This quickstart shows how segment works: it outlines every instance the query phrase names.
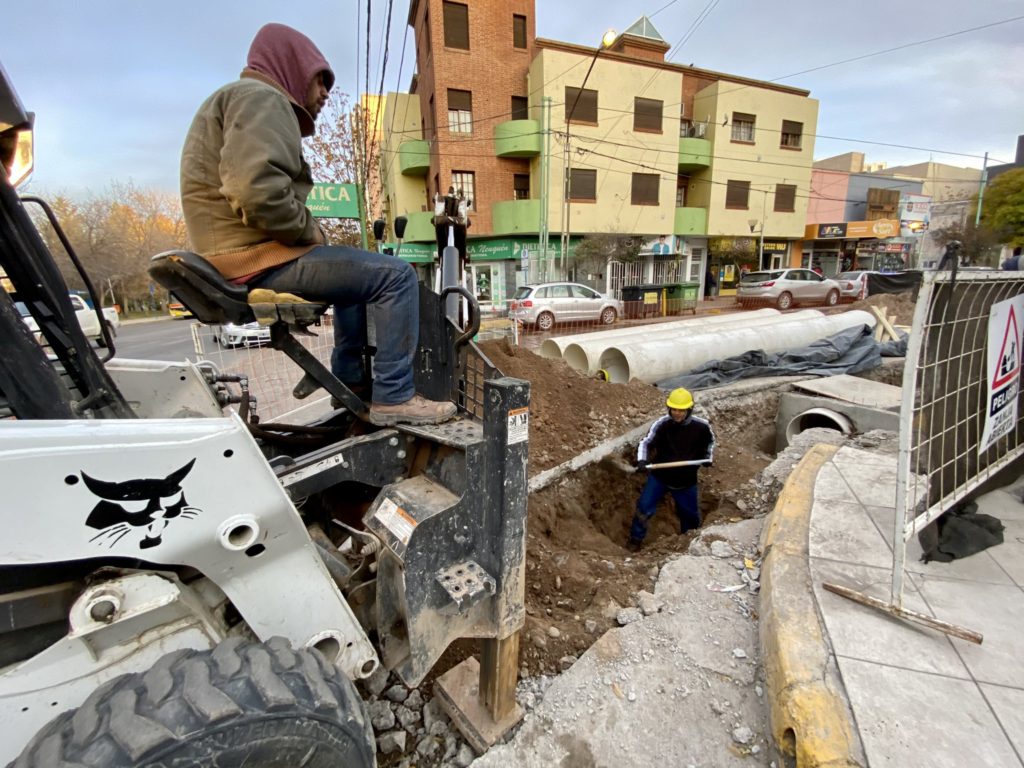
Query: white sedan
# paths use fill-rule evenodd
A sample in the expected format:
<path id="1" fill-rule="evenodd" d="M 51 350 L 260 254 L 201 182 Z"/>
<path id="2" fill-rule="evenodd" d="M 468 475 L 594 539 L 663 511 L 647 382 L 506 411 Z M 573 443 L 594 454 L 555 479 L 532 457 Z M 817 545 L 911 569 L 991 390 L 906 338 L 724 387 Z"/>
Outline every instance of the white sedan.
<path id="1" fill-rule="evenodd" d="M 228 349 L 240 346 L 259 346 L 263 344 L 269 344 L 271 340 L 270 326 L 261 326 L 257 321 L 239 325 L 229 323 L 215 328 L 214 341 L 222 347 Z"/>

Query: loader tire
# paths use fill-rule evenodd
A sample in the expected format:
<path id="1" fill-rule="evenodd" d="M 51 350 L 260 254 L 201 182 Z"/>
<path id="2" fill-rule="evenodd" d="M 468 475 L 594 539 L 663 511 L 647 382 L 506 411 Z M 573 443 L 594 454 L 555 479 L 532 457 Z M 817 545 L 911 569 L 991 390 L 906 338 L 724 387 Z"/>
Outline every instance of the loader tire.
<path id="1" fill-rule="evenodd" d="M 284 768 L 363 768 L 375 765 L 375 744 L 368 716 L 353 684 L 317 651 L 292 649 L 287 640 L 276 637 L 263 644 L 234 638 L 221 643 L 211 651 L 180 650 L 163 656 L 148 672 L 120 676 L 97 688 L 79 708 L 63 713 L 42 729 L 11 766 L 21 768 L 178 768 L 189 766 Z"/>

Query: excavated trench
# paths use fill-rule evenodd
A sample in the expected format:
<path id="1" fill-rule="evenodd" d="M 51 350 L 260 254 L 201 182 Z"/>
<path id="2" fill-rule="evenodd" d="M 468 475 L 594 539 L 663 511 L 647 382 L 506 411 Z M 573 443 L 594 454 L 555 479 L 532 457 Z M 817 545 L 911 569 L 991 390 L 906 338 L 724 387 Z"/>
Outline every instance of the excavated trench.
<path id="1" fill-rule="evenodd" d="M 568 473 L 529 496 L 528 509 L 525 598 L 527 615 L 520 642 L 520 679 L 558 674 L 615 625 L 618 608 L 634 605 L 638 592 L 652 589 L 662 564 L 686 550 L 693 535 L 680 535 L 676 518 L 666 498 L 651 523 L 646 545 L 638 554 L 624 548 L 643 476 L 623 469 L 634 461 L 635 443 L 624 445 L 608 458 Z M 664 412 L 665 392 L 637 381 L 619 385 L 583 375 L 561 362 L 502 341 L 483 342 L 481 349 L 503 374 L 531 382 L 528 472 L 531 480 L 583 453 L 649 424 Z M 784 479 L 762 472 L 775 458 L 776 421 L 781 395 L 791 388 L 791 381 L 763 379 L 696 393 L 697 411 L 711 422 L 716 436 L 715 466 L 700 471 L 700 505 L 705 524 L 742 521 L 769 512 Z M 430 691 L 433 680 L 463 659 L 479 653 L 479 642 L 463 639 L 448 649 L 420 689 Z M 817 427 L 841 430 L 843 425 L 814 413 L 793 428 L 798 432 Z M 891 384 L 900 384 L 901 367 L 886 365 L 865 377 Z M 408 764 L 408 754 L 379 755 L 382 768 Z"/>

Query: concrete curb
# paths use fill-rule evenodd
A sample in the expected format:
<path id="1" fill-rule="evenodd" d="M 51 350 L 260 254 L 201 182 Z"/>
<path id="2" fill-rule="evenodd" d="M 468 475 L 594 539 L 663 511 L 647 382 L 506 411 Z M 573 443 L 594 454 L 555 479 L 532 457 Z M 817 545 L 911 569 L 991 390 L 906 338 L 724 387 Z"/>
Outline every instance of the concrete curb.
<path id="1" fill-rule="evenodd" d="M 855 766 L 862 768 L 867 764 L 853 716 L 819 614 L 810 576 L 808 534 L 817 472 L 836 454 L 838 446 L 818 445 L 808 451 L 790 475 L 763 532 L 759 632 L 769 698 L 769 717 L 773 738 L 782 752 L 796 759 L 797 768 Z"/>

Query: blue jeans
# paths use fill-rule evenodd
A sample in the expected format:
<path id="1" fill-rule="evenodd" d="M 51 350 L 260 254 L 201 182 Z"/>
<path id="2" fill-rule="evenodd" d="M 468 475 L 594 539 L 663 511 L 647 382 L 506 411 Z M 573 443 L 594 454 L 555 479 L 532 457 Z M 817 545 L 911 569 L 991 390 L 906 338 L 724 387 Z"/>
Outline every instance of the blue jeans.
<path id="1" fill-rule="evenodd" d="M 630 540 L 637 542 L 643 541 L 647 534 L 648 522 L 655 514 L 657 505 L 666 493 L 671 493 L 675 503 L 682 534 L 701 525 L 701 519 L 698 507 L 698 488 L 696 484 L 688 488 L 672 489 L 660 481 L 652 471 L 648 477 L 637 503 L 636 512 L 630 528 Z"/>
<path id="2" fill-rule="evenodd" d="M 281 292 L 292 292 L 310 300 L 324 301 L 334 306 L 334 346 L 331 359 L 331 373 L 347 384 L 361 382 L 363 369 L 362 354 L 367 342 L 367 312 L 374 325 L 376 352 L 373 359 L 373 403 L 396 404 L 410 399 L 415 393 L 412 361 L 418 343 L 419 291 L 415 271 L 408 263 L 396 257 L 339 245 L 316 247 L 296 260 L 275 269 L 251 282 L 249 288 L 266 288 Z"/>

